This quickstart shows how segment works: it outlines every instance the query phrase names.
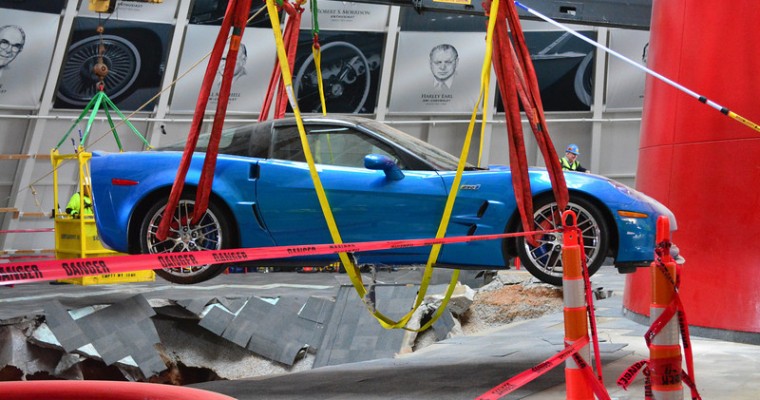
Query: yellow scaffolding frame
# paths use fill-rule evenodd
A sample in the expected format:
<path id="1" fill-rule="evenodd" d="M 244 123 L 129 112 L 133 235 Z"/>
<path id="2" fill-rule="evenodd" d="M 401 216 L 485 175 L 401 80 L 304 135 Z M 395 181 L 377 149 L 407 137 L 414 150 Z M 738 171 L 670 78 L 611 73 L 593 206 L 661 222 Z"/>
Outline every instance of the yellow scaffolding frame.
<path id="1" fill-rule="evenodd" d="M 80 212 L 78 218 L 60 211 L 58 170 L 61 163 L 72 160 L 76 160 L 78 167 L 78 193 L 84 193 L 84 184 L 90 179 L 89 164 L 92 154 L 85 151 L 80 145 L 76 154 L 59 154 L 57 150 L 53 149 L 50 156 L 53 169 L 53 200 L 55 206 L 53 212 L 55 235 L 55 253 L 56 259 L 65 259 L 112 256 L 121 254 L 103 246 L 99 238 L 94 215 L 85 215 L 84 196 L 79 196 L 80 204 Z M 67 283 L 88 284 L 132 282 L 152 281 L 156 278 L 153 270 L 130 272 L 60 280 Z"/>

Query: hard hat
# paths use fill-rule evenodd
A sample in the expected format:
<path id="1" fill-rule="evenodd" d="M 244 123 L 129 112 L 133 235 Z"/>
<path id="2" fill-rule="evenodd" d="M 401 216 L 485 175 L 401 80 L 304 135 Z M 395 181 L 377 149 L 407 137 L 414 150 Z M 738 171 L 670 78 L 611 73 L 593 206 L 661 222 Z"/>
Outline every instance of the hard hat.
<path id="1" fill-rule="evenodd" d="M 571 144 L 566 148 L 566 152 L 568 152 L 577 155 L 579 154 L 579 147 L 575 144 Z"/>
<path id="2" fill-rule="evenodd" d="M 90 179 L 89 177 L 85 177 L 84 179 L 83 186 L 90 186 Z"/>

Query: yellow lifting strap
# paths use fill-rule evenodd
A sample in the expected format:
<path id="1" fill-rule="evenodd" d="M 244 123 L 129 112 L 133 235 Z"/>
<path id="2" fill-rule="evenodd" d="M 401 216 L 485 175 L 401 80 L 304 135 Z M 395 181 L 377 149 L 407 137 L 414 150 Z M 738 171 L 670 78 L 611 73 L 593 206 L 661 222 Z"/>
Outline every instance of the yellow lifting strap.
<path id="1" fill-rule="evenodd" d="M 275 39 L 278 58 L 286 93 L 293 111 L 303 148 L 320 205 L 334 243 L 339 244 L 343 243 L 324 189 L 315 166 L 292 85 L 292 78 L 288 66 L 278 14 L 273 0 L 267 0 L 267 6 Z M 492 10 L 489 21 L 487 37 L 487 49 L 483 67 L 483 73 L 479 98 L 474 108 L 454 181 L 445 206 L 444 214 L 435 238 L 444 238 L 468 154 L 475 122 L 480 101 L 488 91 L 488 87 L 492 48 L 492 38 L 499 1 L 495 0 L 492 4 Z M 405 326 L 413 314 L 423 301 L 432 275 L 432 266 L 436 261 L 440 251 L 440 245 L 434 245 L 426 266 L 414 306 L 407 314 L 398 321 L 393 320 L 374 309 L 374 305 L 368 300 L 367 291 L 363 283 L 357 267 L 353 263 L 347 253 L 339 253 L 340 258 L 353 285 L 358 294 L 375 318 L 387 329 L 400 328 L 407 329 Z M 443 301 L 432 319 L 418 330 L 425 330 L 441 315 L 458 281 L 458 270 L 455 270 Z"/>
<path id="2" fill-rule="evenodd" d="M 313 44 L 312 49 L 313 57 L 317 75 L 318 88 L 322 109 L 322 113 L 325 117 L 327 115 L 326 104 L 324 95 L 324 91 L 322 75 L 321 68 L 321 51 L 318 44 Z"/>
<path id="3" fill-rule="evenodd" d="M 460 184 L 470 147 L 475 124 L 477 120 L 477 113 L 482 100 L 483 104 L 482 110 L 486 110 L 490 83 L 490 69 L 493 50 L 493 33 L 500 0 L 493 0 L 487 29 L 486 42 L 486 50 L 482 67 L 480 92 L 472 113 L 456 172 L 445 207 L 443 217 L 436 238 L 441 238 L 445 236 L 446 230 Z M 418 330 L 423 331 L 433 324 L 443 312 L 452 294 L 459 276 L 459 270 L 455 270 L 442 303 L 429 321 Z M 435 244 L 432 248 L 423 277 L 426 287 L 432 275 L 432 266 L 436 261 L 440 252 L 441 244 Z M 485 112 L 483 112 L 481 126 L 481 144 L 478 159 L 479 165 L 482 152 L 482 145 L 486 120 Z M 422 299 L 419 295 L 414 310 L 420 305 Z M 421 284 L 420 292 L 424 291 Z"/>
<path id="4" fill-rule="evenodd" d="M 322 108 L 323 117 L 327 115 L 326 104 L 324 95 L 324 91 L 321 67 L 321 52 L 318 35 L 319 33 L 319 17 L 318 19 L 319 9 L 317 4 L 317 0 L 310 0 L 310 6 L 312 17 L 312 34 L 313 38 L 312 51 L 317 77 L 318 89 L 320 97 L 320 101 Z"/>

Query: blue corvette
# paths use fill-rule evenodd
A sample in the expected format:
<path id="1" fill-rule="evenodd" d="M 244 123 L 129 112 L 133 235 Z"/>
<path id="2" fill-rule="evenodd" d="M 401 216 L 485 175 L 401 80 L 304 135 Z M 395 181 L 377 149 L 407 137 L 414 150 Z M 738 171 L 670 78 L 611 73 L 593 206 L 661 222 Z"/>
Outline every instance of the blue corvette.
<path id="1" fill-rule="evenodd" d="M 131 254 L 327 243 L 332 243 L 304 157 L 295 120 L 285 118 L 226 130 L 223 135 L 208 209 L 197 226 L 189 225 L 204 154 L 196 153 L 191 164 L 184 193 L 172 219 L 169 237 L 161 242 L 154 236 L 163 214 L 185 143 L 144 152 L 94 153 L 91 164 L 95 214 L 101 241 L 112 249 Z M 456 157 L 384 124 L 359 117 L 310 118 L 303 120 L 310 145 L 343 241 L 352 242 L 435 237 L 458 161 Z M 675 228 L 674 215 L 660 203 L 624 185 L 597 175 L 569 172 L 565 175 L 570 194 L 570 208 L 577 213 L 591 274 L 599 268 L 606 257 L 612 257 L 622 272 L 652 261 L 657 216 L 666 214 Z M 448 237 L 522 231 L 508 167 L 494 166 L 487 168 L 466 167 L 447 232 Z M 519 256 L 526 269 L 545 282 L 561 285 L 560 233 L 548 233 L 539 238 L 539 247 L 531 247 L 521 238 L 444 245 L 436 266 L 466 269 L 495 269 L 508 267 L 510 258 Z M 530 169 L 536 230 L 552 230 L 558 223 L 549 178 L 544 168 Z M 426 263 L 430 247 L 416 247 L 355 254 L 360 264 L 408 265 Z M 224 271 L 226 265 L 210 265 L 193 268 L 167 268 L 156 272 L 169 281 L 188 284 L 205 281 Z M 337 254 L 263 261 L 261 265 L 323 265 L 337 261 Z M 197 151 L 205 151 L 207 137 L 201 136 Z"/>

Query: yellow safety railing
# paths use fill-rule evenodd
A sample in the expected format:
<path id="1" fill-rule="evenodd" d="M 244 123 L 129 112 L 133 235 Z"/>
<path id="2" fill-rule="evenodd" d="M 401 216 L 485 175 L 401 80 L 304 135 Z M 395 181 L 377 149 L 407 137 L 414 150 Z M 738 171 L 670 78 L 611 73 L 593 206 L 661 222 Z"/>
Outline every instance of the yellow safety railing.
<path id="1" fill-rule="evenodd" d="M 99 238 L 94 215 L 85 211 L 85 198 L 81 194 L 85 193 L 85 187 L 90 181 L 89 164 L 92 154 L 85 151 L 81 145 L 75 154 L 59 154 L 57 150 L 53 149 L 50 157 L 53 169 L 53 194 L 54 208 L 53 212 L 55 236 L 55 253 L 56 259 L 67 259 L 111 256 L 121 254 L 104 247 Z M 76 160 L 78 167 L 78 175 L 79 213 L 76 217 L 65 212 L 66 203 L 61 209 L 61 200 L 59 194 L 59 165 L 63 162 Z M 95 277 L 80 278 L 62 280 L 71 283 L 87 284 L 92 283 L 108 283 L 146 281 L 154 281 L 154 274 L 152 270 L 126 274 L 112 274 Z"/>

